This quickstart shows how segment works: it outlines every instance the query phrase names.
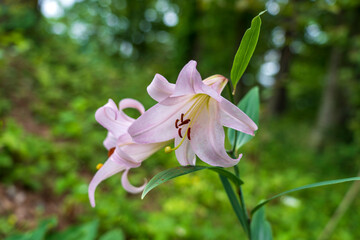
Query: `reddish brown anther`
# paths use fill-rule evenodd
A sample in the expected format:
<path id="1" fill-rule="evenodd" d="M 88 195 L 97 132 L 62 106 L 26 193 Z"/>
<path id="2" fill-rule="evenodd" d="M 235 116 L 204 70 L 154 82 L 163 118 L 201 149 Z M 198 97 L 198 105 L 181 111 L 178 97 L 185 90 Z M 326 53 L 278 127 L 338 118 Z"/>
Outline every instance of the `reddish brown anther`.
<path id="1" fill-rule="evenodd" d="M 190 126 L 187 130 L 187 136 L 189 140 L 191 140 L 190 133 L 191 133 L 191 129 Z"/>
<path id="2" fill-rule="evenodd" d="M 114 153 L 115 149 L 115 147 L 111 148 L 108 152 L 108 157 L 109 157 Z"/>
<path id="3" fill-rule="evenodd" d="M 184 114 L 185 113 L 182 113 L 181 116 L 181 122 L 185 121 L 183 120 Z"/>
<path id="4" fill-rule="evenodd" d="M 175 127 L 178 128 L 178 125 L 179 119 L 176 119 L 175 123 Z"/>
<path id="5" fill-rule="evenodd" d="M 180 126 L 184 125 L 190 122 L 190 119 L 187 119 L 185 120 L 178 125 Z"/>
<path id="6" fill-rule="evenodd" d="M 179 128 L 178 130 L 178 134 L 180 137 L 181 139 L 182 137 L 181 130 L 183 129 Z"/>

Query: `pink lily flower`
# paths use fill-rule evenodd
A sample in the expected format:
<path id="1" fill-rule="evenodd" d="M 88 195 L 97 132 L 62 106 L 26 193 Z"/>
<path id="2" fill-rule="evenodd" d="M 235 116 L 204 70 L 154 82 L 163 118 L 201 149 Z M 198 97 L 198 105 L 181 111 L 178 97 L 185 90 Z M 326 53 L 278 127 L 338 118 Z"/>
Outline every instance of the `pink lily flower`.
<path id="1" fill-rule="evenodd" d="M 130 126 L 129 133 L 135 142 L 140 143 L 151 143 L 162 142 L 175 139 L 175 147 L 166 146 L 165 152 L 170 152 L 174 151 L 178 160 L 181 165 L 195 165 L 196 155 L 203 161 L 214 166 L 228 167 L 236 165 L 239 161 L 242 154 L 236 159 L 229 157 L 224 147 L 225 135 L 223 126 L 229 127 L 242 132 L 253 135 L 257 128 L 256 124 L 244 113 L 236 106 L 224 98 L 220 94 L 229 80 L 220 75 L 215 75 L 203 80 L 196 68 L 197 63 L 191 60 L 181 71 L 178 77 L 176 84 L 169 83 L 163 76 L 156 74 L 152 82 L 147 89 L 150 96 L 158 103 L 143 114 Z"/>
<path id="2" fill-rule="evenodd" d="M 108 103 L 98 109 L 95 114 L 95 117 L 98 122 L 108 130 L 107 136 L 103 143 L 106 149 L 109 150 L 108 158 L 104 164 L 99 164 L 99 169 L 89 184 L 88 193 L 91 205 L 95 207 L 95 189 L 102 181 L 119 172 L 124 171 L 121 181 L 124 189 L 131 193 L 138 193 L 142 191 L 146 184 L 146 180 L 144 185 L 137 187 L 133 186 L 129 181 L 127 176 L 130 169 L 135 168 L 140 166 L 142 161 L 163 147 L 165 143 L 138 144 L 133 142 L 127 131 L 129 127 L 135 120 L 124 113 L 123 110 L 127 108 L 133 108 L 138 110 L 142 115 L 145 111 L 143 105 L 138 101 L 131 99 L 123 99 L 119 104 L 119 109 L 113 100 L 109 99 Z"/>

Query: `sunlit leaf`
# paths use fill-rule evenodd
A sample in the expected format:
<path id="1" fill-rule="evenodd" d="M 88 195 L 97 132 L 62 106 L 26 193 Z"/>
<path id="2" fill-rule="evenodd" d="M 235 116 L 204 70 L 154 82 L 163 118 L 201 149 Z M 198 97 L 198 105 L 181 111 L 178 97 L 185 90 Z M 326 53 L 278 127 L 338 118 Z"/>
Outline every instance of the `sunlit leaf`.
<path id="1" fill-rule="evenodd" d="M 354 181 L 359 181 L 360 179 L 360 177 L 352 177 L 354 178 L 349 178 L 334 180 L 325 181 L 311 184 L 296 188 L 283 192 L 272 197 L 264 201 L 259 204 L 252 210 L 252 214 L 254 214 L 257 210 L 270 201 L 277 198 L 290 193 L 306 189 L 324 186 L 330 185 L 347 182 Z"/>
<path id="2" fill-rule="evenodd" d="M 49 231 L 57 225 L 57 219 L 55 218 L 49 218 L 51 219 L 46 219 L 40 222 L 37 228 L 34 230 L 33 231 L 22 234 L 18 234 L 7 237 L 6 240 L 38 240 L 47 239 L 46 236 L 46 235 L 48 232 Z"/>
<path id="3" fill-rule="evenodd" d="M 250 28 L 246 30 L 234 59 L 233 64 L 231 71 L 231 80 L 234 86 L 234 90 L 236 89 L 236 85 L 246 69 L 256 47 L 258 40 L 260 32 L 261 20 L 260 16 L 266 11 L 263 11 L 256 16 L 252 21 Z"/>
<path id="4" fill-rule="evenodd" d="M 238 106 L 241 110 L 245 113 L 258 125 L 259 119 L 259 110 L 260 104 L 259 89 L 258 87 L 254 87 L 245 95 L 239 103 Z M 237 134 L 236 149 L 238 149 L 253 138 L 251 135 L 240 132 L 237 131 L 230 128 L 228 130 L 228 136 L 231 144 L 233 144 L 234 143 L 235 133 Z"/>
<path id="5" fill-rule="evenodd" d="M 125 238 L 123 233 L 122 230 L 118 229 L 115 229 L 111 230 L 107 232 L 98 239 L 100 240 L 124 240 Z"/>
<path id="6" fill-rule="evenodd" d="M 81 240 L 95 240 L 97 235 L 99 222 L 98 220 L 93 220 L 95 221 L 88 222 L 82 225 L 69 227 L 69 228 L 62 232 L 58 232 L 51 235 L 46 238 L 48 240 Z"/>
<path id="7" fill-rule="evenodd" d="M 237 177 L 233 174 L 220 167 L 216 167 L 196 166 L 181 166 L 183 167 L 179 167 L 168 169 L 159 173 L 152 178 L 145 187 L 145 188 L 142 194 L 142 200 L 146 195 L 146 194 L 154 188 L 163 183 L 174 178 L 187 174 L 201 170 L 206 169 L 212 170 L 229 179 L 236 185 L 238 186 L 242 184 L 243 182 Z"/>
<path id="8" fill-rule="evenodd" d="M 272 231 L 270 223 L 266 220 L 265 215 L 265 208 L 263 205 L 253 216 L 251 222 L 251 239 L 254 240 L 272 240 Z"/>

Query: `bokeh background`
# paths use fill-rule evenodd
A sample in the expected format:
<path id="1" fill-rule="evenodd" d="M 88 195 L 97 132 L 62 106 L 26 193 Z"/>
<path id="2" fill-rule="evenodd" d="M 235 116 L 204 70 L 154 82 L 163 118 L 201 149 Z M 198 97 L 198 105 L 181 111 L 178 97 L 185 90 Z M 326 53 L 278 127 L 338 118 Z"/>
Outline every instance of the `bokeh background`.
<path id="1" fill-rule="evenodd" d="M 94 112 L 111 98 L 116 101 L 128 97 L 138 99 L 148 108 L 155 103 L 145 92 L 155 73 L 160 73 L 174 83 L 180 70 L 191 59 L 198 60 L 198 69 L 204 78 L 214 74 L 222 74 L 229 77 L 233 58 L 244 32 L 250 25 L 251 19 L 264 9 L 269 11 L 262 16 L 263 23 L 259 41 L 253 57 L 238 87 L 237 101 L 253 86 L 259 86 L 261 91 L 261 106 L 259 130 L 255 138 L 240 150 L 245 154 L 239 165 L 241 176 L 245 183 L 243 189 L 249 209 L 255 206 L 260 200 L 285 190 L 318 181 L 356 176 L 360 168 L 360 2 L 356 0 L 337 1 L 333 0 L 148 0 L 1 0 L 0 8 L 0 238 L 17 239 L 73 239 L 162 239 L 246 239 L 215 173 L 205 171 L 187 175 L 162 185 L 154 190 L 142 201 L 139 196 L 126 193 L 121 187 L 119 174 L 101 184 L 96 193 L 97 207 L 90 208 L 87 196 L 87 186 L 96 169 L 95 164 L 106 161 L 107 153 L 102 144 L 107 132 L 94 120 Z M 274 239 L 317 239 L 350 187 L 349 183 L 295 193 L 272 202 L 267 207 L 267 217 L 272 224 Z M 360 239 L 360 202 L 355 191 L 346 211 L 329 239 Z M 131 182 L 139 185 L 159 172 L 178 165 L 174 155 L 158 152 L 131 173 Z"/>

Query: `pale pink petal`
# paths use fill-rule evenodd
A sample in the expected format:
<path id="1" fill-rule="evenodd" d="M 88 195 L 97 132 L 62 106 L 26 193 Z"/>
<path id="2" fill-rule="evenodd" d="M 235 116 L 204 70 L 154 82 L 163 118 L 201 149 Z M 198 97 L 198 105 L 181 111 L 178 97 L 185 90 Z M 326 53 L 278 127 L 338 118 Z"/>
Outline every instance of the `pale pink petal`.
<path id="1" fill-rule="evenodd" d="M 104 164 L 96 173 L 89 185 L 88 192 L 89 199 L 92 207 L 95 207 L 95 191 L 98 185 L 104 180 L 121 171 L 125 170 L 125 167 L 116 163 L 110 159 L 108 159 Z"/>
<path id="2" fill-rule="evenodd" d="M 127 192 L 135 194 L 138 193 L 142 192 L 145 187 L 147 183 L 146 179 L 145 178 L 145 183 L 141 186 L 140 187 L 136 187 L 131 184 L 128 179 L 128 171 L 131 169 L 126 169 L 123 174 L 122 177 L 122 185 L 123 187 Z"/>
<path id="3" fill-rule="evenodd" d="M 197 120 L 192 127 L 191 141 L 190 142 L 192 148 L 197 156 L 203 161 L 213 166 L 228 167 L 236 165 L 240 161 L 241 156 L 237 159 L 231 159 L 226 152 L 224 144 L 225 138 L 224 130 L 222 126 L 218 121 L 218 108 L 216 100 L 212 99 L 209 102 L 208 108 L 205 108 L 200 112 Z"/>
<path id="4" fill-rule="evenodd" d="M 141 144 L 134 143 L 130 144 L 123 145 L 125 146 L 120 146 L 120 149 L 124 152 L 128 154 L 132 158 L 134 162 L 140 163 L 146 159 L 154 153 L 164 147 L 169 143 L 167 142 L 163 142 L 159 143 Z"/>
<path id="5" fill-rule="evenodd" d="M 190 62 L 185 65 L 179 74 L 178 78 L 176 82 L 175 90 L 173 96 L 180 96 L 190 94 L 194 94 L 198 93 L 199 90 L 201 90 L 203 83 L 202 84 L 202 79 L 199 72 L 197 71 L 196 66 L 197 65 L 196 61 L 192 60 Z"/>
<path id="6" fill-rule="evenodd" d="M 221 75 L 217 74 L 212 76 L 211 76 L 203 80 L 203 83 L 208 86 L 215 90 L 218 94 L 221 94 L 222 91 L 228 82 L 228 79 Z"/>
<path id="7" fill-rule="evenodd" d="M 227 127 L 243 132 L 247 134 L 254 135 L 254 131 L 258 129 L 256 124 L 252 121 L 250 117 L 249 117 L 236 106 L 229 101 L 224 98 L 222 98 L 222 99 L 219 103 L 219 110 L 220 120 L 221 124 Z"/>
<path id="8" fill-rule="evenodd" d="M 122 100 L 121 100 L 119 104 L 119 112 L 121 116 L 124 120 L 129 122 L 131 123 L 136 120 L 132 118 L 127 115 L 123 112 L 123 110 L 129 108 L 133 108 L 139 111 L 140 114 L 143 114 L 145 111 L 145 109 L 143 105 L 138 101 L 133 99 L 127 98 Z"/>
<path id="9" fill-rule="evenodd" d="M 194 166 L 196 162 L 196 157 L 194 152 L 191 147 L 190 142 L 188 139 L 185 139 L 181 145 L 177 150 L 175 150 L 176 157 L 180 164 L 184 166 L 191 165 L 193 165 Z M 181 142 L 182 138 L 181 139 L 178 135 L 176 138 L 175 136 L 175 146 L 176 146 Z"/>
<path id="10" fill-rule="evenodd" d="M 107 104 L 97 110 L 95 114 L 95 119 L 104 127 L 116 137 L 116 138 L 126 132 L 131 123 L 131 122 L 119 120 L 120 115 L 117 106 L 110 98 Z"/>
<path id="11" fill-rule="evenodd" d="M 164 142 L 174 138 L 177 134 L 177 130 L 175 127 L 175 123 L 176 119 L 180 118 L 181 113 L 185 113 L 186 111 L 191 105 L 194 100 L 191 95 L 190 96 L 174 97 L 170 97 L 159 103 L 154 106 L 148 110 L 142 115 L 130 126 L 128 131 L 132 138 L 134 142 L 139 143 L 149 143 Z"/>
<path id="12" fill-rule="evenodd" d="M 109 149 L 116 147 L 117 141 L 117 140 L 114 135 L 110 132 L 108 132 L 107 136 L 103 142 L 103 144 L 107 150 L 111 150 Z"/>
<path id="13" fill-rule="evenodd" d="M 153 80 L 149 86 L 148 85 L 147 90 L 149 94 L 152 98 L 158 102 L 160 102 L 162 101 L 174 93 L 175 85 L 168 82 L 162 75 L 158 74 L 156 74 Z"/>
<path id="14" fill-rule="evenodd" d="M 111 156 L 110 159 L 117 163 L 118 164 L 125 167 L 126 168 L 135 168 L 140 166 L 141 164 L 141 162 L 136 162 L 133 158 L 132 156 L 122 150 L 121 147 L 116 147 L 115 151 L 114 152 Z"/>

